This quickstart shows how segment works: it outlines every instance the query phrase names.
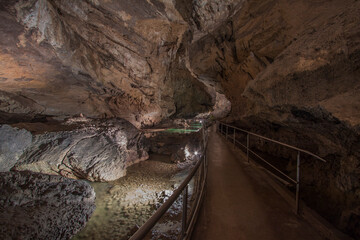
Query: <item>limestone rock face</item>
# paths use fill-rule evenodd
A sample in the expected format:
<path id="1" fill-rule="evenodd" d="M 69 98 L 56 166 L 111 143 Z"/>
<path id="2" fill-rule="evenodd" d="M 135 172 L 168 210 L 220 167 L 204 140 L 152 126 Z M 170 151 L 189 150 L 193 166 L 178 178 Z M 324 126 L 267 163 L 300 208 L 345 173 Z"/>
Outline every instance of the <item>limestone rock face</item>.
<path id="1" fill-rule="evenodd" d="M 13 170 L 27 170 L 49 174 L 57 174 L 71 178 L 87 179 L 91 181 L 110 181 L 118 179 L 126 174 L 126 167 L 134 163 L 147 159 L 148 155 L 143 142 L 143 135 L 139 133 L 137 129 L 124 120 L 105 121 L 107 122 L 91 121 L 83 125 L 76 129 L 65 131 L 48 132 L 32 135 L 32 143 L 28 145 L 26 149 L 14 149 L 14 153 L 3 156 L 3 161 L 6 165 L 7 162 L 16 162 Z M 15 155 L 20 150 L 24 152 L 20 155 Z M 17 132 L 13 128 L 12 132 Z M 7 125 L 6 129 L 11 128 Z"/>
<path id="2" fill-rule="evenodd" d="M 16 163 L 19 158 L 27 148 L 31 145 L 32 141 L 32 137 L 31 133 L 23 129 L 20 130 L 16 128 L 13 128 L 8 125 L 2 125 L 0 128 L 0 172 L 5 172 L 10 170 Z"/>
<path id="3" fill-rule="evenodd" d="M 193 34 L 193 41 L 196 41 L 202 37 L 208 34 L 213 32 L 218 27 L 223 25 L 228 19 L 240 9 L 241 9 L 245 1 L 243 0 L 225 0 L 221 1 L 213 0 L 199 0 L 195 1 L 189 0 L 176 0 L 176 7 L 179 12 L 183 17 L 184 20 L 188 22 L 191 27 Z"/>
<path id="4" fill-rule="evenodd" d="M 187 53 L 180 52 L 176 60 L 172 64 L 171 78 L 173 79 L 172 84 L 172 88 L 176 90 L 173 97 L 175 101 L 176 113 L 177 117 L 185 118 L 194 117 L 200 113 L 205 113 L 213 111 L 215 106 L 214 102 L 215 98 L 212 94 L 199 79 L 197 76 L 192 74 L 187 64 L 187 59 L 183 56 Z"/>
<path id="5" fill-rule="evenodd" d="M 320 163 L 313 159 L 305 159 L 302 168 L 304 198 L 310 205 L 335 224 L 359 239 L 355 225 L 359 223 L 358 207 L 360 203 L 359 173 L 360 161 L 360 117 L 359 113 L 360 105 L 360 60 L 360 3 L 356 1 L 323 1 L 319 2 L 297 1 L 270 1 L 248 1 L 221 26 L 192 44 L 189 50 L 190 65 L 194 73 L 222 85 L 226 96 L 230 100 L 232 108 L 228 121 L 258 133 L 311 151 L 328 160 L 327 164 Z M 282 153 L 276 148 L 262 149 L 275 156 L 293 156 L 289 152 Z"/>
<path id="6" fill-rule="evenodd" d="M 116 1 L 112 0 L 74 1 L 54 0 L 0 1 L 0 123 L 10 123 L 35 120 L 50 116 L 60 119 L 79 114 L 95 118 L 121 117 L 138 127 L 152 125 L 171 117 L 221 118 L 258 133 L 308 150 L 328 160 L 326 166 L 307 158 L 302 166 L 303 197 L 308 204 L 337 225 L 359 238 L 356 230 L 360 201 L 359 171 L 360 165 L 360 81 L 360 2 L 355 0 L 288 1 L 264 0 L 197 0 L 136 0 Z M 134 141 L 123 152 L 115 154 L 123 145 L 117 141 L 116 130 L 104 131 L 88 125 L 87 129 L 34 135 L 30 148 L 25 141 L 13 154 L 10 141 L 4 148 L 6 158 L 19 158 L 15 169 L 27 169 L 95 180 L 107 180 L 122 176 L 124 167 L 113 167 L 114 160 L 126 166 L 127 158 L 131 162 L 144 158 L 139 147 L 133 149 Z M 264 146 L 267 154 L 287 158 L 293 154 Z M 16 162 L 12 159 L 7 162 L 6 170 Z M 100 168 L 110 170 L 109 174 L 100 173 Z M 8 134 L 25 134 L 7 129 Z M 289 163 L 289 174 L 295 174 Z M 124 152 L 130 157 L 123 157 Z"/>
<path id="7" fill-rule="evenodd" d="M 198 77 L 198 79 L 204 86 L 204 87 L 209 94 L 212 98 L 212 105 L 213 103 L 212 111 L 205 112 L 197 115 L 198 118 L 203 118 L 205 119 L 211 117 L 215 119 L 221 119 L 227 117 L 231 111 L 231 106 L 232 108 L 231 102 L 226 98 L 225 94 L 221 91 L 220 92 L 221 87 L 217 86 L 219 84 L 216 84 L 216 80 L 212 79 L 209 79 L 205 77 L 201 76 L 202 77 Z"/>
<path id="8" fill-rule="evenodd" d="M 85 225 L 95 208 L 95 193 L 92 187 L 84 181 L 71 180 L 60 176 L 53 176 L 36 173 L 24 172 L 2 172 L 0 175 L 0 223 L 1 227 L 0 234 L 0 239 L 69 239 Z"/>
<path id="9" fill-rule="evenodd" d="M 82 1 L 38 0 L 22 1 L 1 1 L 0 6 L 0 29 L 3 34 L 0 40 L 0 59 L 3 64 L 0 67 L 0 111 L 21 117 L 33 118 L 36 114 L 66 117 L 82 113 L 89 117 L 103 118 L 118 117 L 126 119 L 138 127 L 155 124 L 161 120 L 177 113 L 177 106 L 185 104 L 195 106 L 190 115 L 195 115 L 208 110 L 208 102 L 204 110 L 201 103 L 208 98 L 204 97 L 199 103 L 190 103 L 188 98 L 178 92 L 196 91 L 199 96 L 206 96 L 207 92 L 200 88 L 193 89 L 194 83 L 183 82 L 184 78 L 174 78 L 172 73 L 177 64 L 170 64 L 176 60 L 179 47 L 188 42 L 184 40 L 190 28 L 177 9 L 172 1 L 157 0 L 117 1 Z M 229 12 L 211 0 L 210 5 L 217 8 L 221 16 Z M 210 16 L 207 10 L 198 17 L 200 22 L 207 22 L 206 16 Z M 184 75 L 188 74 L 188 70 L 184 69 Z M 179 115 L 183 115 L 180 108 Z"/>

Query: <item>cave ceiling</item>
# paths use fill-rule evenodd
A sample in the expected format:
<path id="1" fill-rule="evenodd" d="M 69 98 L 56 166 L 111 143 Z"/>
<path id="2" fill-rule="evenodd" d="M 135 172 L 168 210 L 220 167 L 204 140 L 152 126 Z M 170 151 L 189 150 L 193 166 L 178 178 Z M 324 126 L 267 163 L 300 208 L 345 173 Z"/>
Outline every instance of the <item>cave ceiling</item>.
<path id="1" fill-rule="evenodd" d="M 33 119 L 38 115 L 62 118 L 82 114 L 88 117 L 99 118 L 117 117 L 126 119 L 138 127 L 156 124 L 169 117 L 193 117 L 197 116 L 221 118 L 227 117 L 233 121 L 256 117 L 280 123 L 296 118 L 293 113 L 300 109 L 314 115 L 329 115 L 355 128 L 359 125 L 359 36 L 359 3 L 355 1 L 260 1 L 228 0 L 224 1 L 204 0 L 200 1 L 182 0 L 173 1 L 157 0 L 114 1 L 108 0 L 78 1 L 45 0 L 13 1 L 0 1 L 1 32 L 0 99 L 1 122 Z"/>

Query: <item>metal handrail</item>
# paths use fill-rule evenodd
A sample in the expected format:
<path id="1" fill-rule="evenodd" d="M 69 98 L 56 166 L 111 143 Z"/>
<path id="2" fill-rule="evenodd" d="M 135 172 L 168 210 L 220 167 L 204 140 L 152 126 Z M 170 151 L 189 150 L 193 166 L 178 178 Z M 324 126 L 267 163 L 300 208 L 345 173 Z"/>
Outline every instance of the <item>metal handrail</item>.
<path id="1" fill-rule="evenodd" d="M 296 150 L 307 154 L 316 158 L 321 161 L 326 162 L 328 162 L 327 161 L 319 156 L 308 151 L 291 145 L 275 140 L 258 134 L 242 129 L 238 128 L 234 126 L 229 125 L 225 123 L 219 122 L 221 124 L 232 128 L 249 134 L 266 140 L 272 142 L 276 143 L 283 146 Z"/>
<path id="2" fill-rule="evenodd" d="M 180 239 L 185 239 L 190 235 L 198 213 L 204 192 L 206 182 L 207 172 L 206 148 L 205 131 L 203 126 L 204 142 L 204 153 L 198 161 L 192 170 L 186 178 L 181 184 L 173 193 L 157 210 L 128 240 L 139 240 L 144 238 L 161 218 L 174 203 L 183 192 L 183 206 L 182 223 L 181 234 Z M 201 186 L 200 192 L 198 193 L 197 198 L 196 205 L 191 213 L 189 224 L 187 224 L 187 209 L 188 185 L 197 172 L 201 165 L 202 174 L 200 174 Z"/>
<path id="3" fill-rule="evenodd" d="M 244 147 L 247 152 L 247 160 L 249 163 L 249 154 L 250 152 L 267 164 L 272 168 L 295 184 L 296 184 L 295 208 L 295 212 L 299 215 L 299 206 L 300 184 L 300 153 L 304 153 L 309 155 L 323 162 L 327 162 L 326 160 L 315 154 L 303 149 L 269 138 L 249 131 L 224 123 L 218 122 L 219 126 L 216 130 L 220 130 L 221 134 L 225 134 L 225 138 L 227 139 L 229 134 L 228 133 L 229 127 L 235 130 L 232 138 L 234 146 L 235 147 L 237 143 Z M 297 151 L 297 169 L 296 180 L 292 178 L 260 156 L 250 149 L 250 135 L 272 142 L 289 148 Z M 247 134 L 247 142 L 246 146 L 238 141 L 236 139 L 236 130 L 243 132 Z M 223 126 L 226 126 L 226 131 L 223 130 Z"/>

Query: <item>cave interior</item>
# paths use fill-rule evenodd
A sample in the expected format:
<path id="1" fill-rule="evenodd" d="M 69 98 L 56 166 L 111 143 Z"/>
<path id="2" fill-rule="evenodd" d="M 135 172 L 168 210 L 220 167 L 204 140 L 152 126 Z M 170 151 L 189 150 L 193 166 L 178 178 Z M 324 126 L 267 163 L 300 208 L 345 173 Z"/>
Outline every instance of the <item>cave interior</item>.
<path id="1" fill-rule="evenodd" d="M 0 239 L 105 239 L 100 235 L 80 232 L 87 223 L 87 229 L 99 227 L 90 221 L 95 217 L 102 220 L 108 207 L 126 203 L 126 207 L 118 207 L 117 211 L 128 211 L 116 222 L 108 222 L 110 226 L 124 225 L 124 229 L 116 233 L 116 238 L 128 239 L 135 223 L 125 223 L 137 208 L 144 212 L 140 221 L 142 225 L 158 205 L 169 197 L 191 166 L 206 150 L 199 129 L 215 125 L 219 121 L 309 151 L 326 160 L 325 164 L 304 155 L 301 167 L 301 200 L 334 227 L 351 238 L 360 239 L 360 0 L 221 0 L 80 0 L 76 1 L 54 0 L 0 0 L 0 213 Z M 253 141 L 251 147 L 290 176 L 296 177 L 296 152 L 260 140 Z M 161 200 L 142 202 L 139 191 Z M 131 181 L 142 186 L 142 190 L 136 190 Z M 122 196 L 117 200 L 111 200 L 115 196 Z M 245 134 L 239 141 L 246 141 Z"/>

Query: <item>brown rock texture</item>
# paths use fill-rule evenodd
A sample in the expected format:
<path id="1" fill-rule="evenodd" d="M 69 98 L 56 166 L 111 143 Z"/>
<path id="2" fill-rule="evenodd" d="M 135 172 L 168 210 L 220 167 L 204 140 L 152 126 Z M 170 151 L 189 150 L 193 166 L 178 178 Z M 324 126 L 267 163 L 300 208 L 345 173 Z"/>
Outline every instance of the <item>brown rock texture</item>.
<path id="1" fill-rule="evenodd" d="M 17 1 L 0 1 L 0 30 L 2 34 L 0 41 L 1 50 L 0 55 L 0 93 L 2 118 L 9 119 L 3 115 L 31 119 L 38 115 L 67 117 L 82 113 L 86 116 L 100 118 L 120 117 L 126 119 L 138 127 L 154 124 L 172 115 L 193 116 L 202 112 L 210 111 L 213 104 L 207 92 L 194 77 L 187 78 L 189 72 L 183 64 L 176 64 L 179 58 L 177 52 L 180 47 L 187 44 L 189 25 L 182 17 L 172 2 L 160 0 L 114 1 L 103 0 L 97 1 L 79 1 L 45 0 Z M 216 21 L 223 12 L 228 13 L 223 7 L 211 0 L 211 5 L 216 5 L 219 11 L 212 21 Z M 207 22 L 206 16 L 210 16 L 206 12 L 199 17 L 199 22 Z M 185 105 L 193 107 L 188 110 Z"/>
<path id="2" fill-rule="evenodd" d="M 5 123 L 37 121 L 49 116 L 60 119 L 80 114 L 94 118 L 120 117 L 126 119 L 138 128 L 156 124 L 165 119 L 176 117 L 221 118 L 258 133 L 308 150 L 328 160 L 326 165 L 305 157 L 302 166 L 303 198 L 312 207 L 343 230 L 359 239 L 360 207 L 360 113 L 360 2 L 356 0 L 321 0 L 313 1 L 297 0 L 177 0 L 173 1 L 157 0 L 137 0 L 133 1 L 95 0 L 70 1 L 58 0 L 2 0 L 0 6 L 0 122 Z M 265 153 L 278 157 L 287 158 L 293 154 L 263 145 Z M 293 167 L 286 162 L 290 174 L 294 174 Z"/>
<path id="3" fill-rule="evenodd" d="M 5 173 L 0 173 L 0 239 L 69 239 L 85 225 L 95 208 L 95 194 L 94 190 L 87 182 L 72 180 L 59 176 L 55 176 L 26 172 L 7 172 Z"/>
<path id="4" fill-rule="evenodd" d="M 227 121 L 269 137 L 309 150 L 328 160 L 327 164 L 322 164 L 313 159 L 304 159 L 302 170 L 304 200 L 324 216 L 354 237 L 359 238 L 360 174 L 360 117 L 359 113 L 360 105 L 360 3 L 356 1 L 273 1 L 248 1 L 222 25 L 211 33 L 194 42 L 190 47 L 189 54 L 191 68 L 195 74 L 212 79 L 221 84 L 232 105 L 231 113 Z M 274 156 L 287 157 L 292 155 L 288 152 L 278 152 L 278 148 L 270 148 L 263 144 L 264 150 Z"/>

